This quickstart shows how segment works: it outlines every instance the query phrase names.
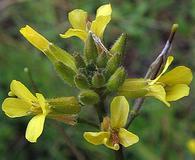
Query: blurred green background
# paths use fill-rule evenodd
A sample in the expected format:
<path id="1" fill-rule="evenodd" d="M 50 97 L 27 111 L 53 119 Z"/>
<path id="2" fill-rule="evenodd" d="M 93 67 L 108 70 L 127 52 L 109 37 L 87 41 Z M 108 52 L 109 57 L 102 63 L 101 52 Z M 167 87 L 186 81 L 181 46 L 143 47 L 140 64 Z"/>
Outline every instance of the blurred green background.
<path id="1" fill-rule="evenodd" d="M 80 8 L 89 12 L 91 20 L 95 15 L 96 9 L 101 5 L 110 2 L 105 0 L 96 1 L 86 0 L 0 0 L 0 103 L 7 97 L 11 80 L 15 79 L 21 81 L 29 87 L 32 87 L 28 74 L 24 72 L 25 66 L 29 68 L 36 84 L 41 92 L 47 97 L 66 96 L 76 95 L 77 91 L 65 85 L 62 81 L 56 74 L 51 64 L 45 56 L 27 42 L 19 33 L 19 29 L 26 24 L 30 25 L 50 40 L 70 52 L 81 50 L 83 46 L 80 40 L 76 38 L 66 39 L 61 39 L 58 33 L 63 33 L 69 26 L 67 18 L 67 13 L 73 9 Z M 139 77 L 143 76 L 149 65 L 161 50 L 168 36 L 172 23 L 179 23 L 179 28 L 174 41 L 172 51 L 175 57 L 175 61 L 171 67 L 178 65 L 178 64 L 187 66 L 195 71 L 195 0 L 144 0 L 111 0 L 113 11 L 112 20 L 106 30 L 105 36 L 105 43 L 108 48 L 122 32 L 128 33 L 128 40 L 126 48 L 126 55 L 125 66 L 130 77 Z M 194 105 L 195 83 L 192 82 L 190 96 L 172 104 L 172 108 L 167 108 L 159 101 L 152 99 L 146 100 L 145 104 L 140 116 L 135 120 L 130 129 L 140 137 L 140 142 L 128 148 L 125 152 L 127 159 L 144 160 L 191 160 L 195 159 L 185 146 L 188 140 L 195 137 L 195 107 Z M 7 117 L 0 110 L 0 160 L 69 160 L 82 160 L 91 159 L 95 160 L 104 159 L 109 160 L 113 159 L 113 152 L 103 146 L 94 146 L 88 143 L 83 139 L 82 135 L 84 131 L 95 131 L 95 129 L 85 125 L 78 125 L 75 127 L 69 127 L 63 124 L 47 120 L 43 133 L 36 144 L 31 144 L 24 139 L 25 131 L 29 118 L 23 118 L 11 119 Z M 94 115 L 91 108 L 85 108 L 82 115 L 94 120 Z"/>

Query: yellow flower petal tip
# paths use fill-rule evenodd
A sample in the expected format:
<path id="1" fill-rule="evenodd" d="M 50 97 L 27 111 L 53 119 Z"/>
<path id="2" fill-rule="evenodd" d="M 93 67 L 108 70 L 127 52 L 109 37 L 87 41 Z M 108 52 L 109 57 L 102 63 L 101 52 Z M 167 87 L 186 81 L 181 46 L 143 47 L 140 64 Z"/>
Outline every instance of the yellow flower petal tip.
<path id="1" fill-rule="evenodd" d="M 34 29 L 27 25 L 26 26 L 20 29 L 20 32 L 30 43 L 43 52 L 45 52 L 43 51 L 49 48 L 49 41 L 40 34 L 34 30 Z"/>

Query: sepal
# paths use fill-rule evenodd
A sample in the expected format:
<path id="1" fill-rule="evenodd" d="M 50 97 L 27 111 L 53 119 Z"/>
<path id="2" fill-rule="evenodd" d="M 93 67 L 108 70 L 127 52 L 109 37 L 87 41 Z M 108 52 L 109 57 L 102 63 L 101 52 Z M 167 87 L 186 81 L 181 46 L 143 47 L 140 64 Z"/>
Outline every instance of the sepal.
<path id="1" fill-rule="evenodd" d="M 79 99 L 82 104 L 87 105 L 93 105 L 97 103 L 98 103 L 99 99 L 99 95 L 95 92 L 92 90 L 83 90 L 85 91 L 81 91 L 81 93 L 79 95 Z"/>

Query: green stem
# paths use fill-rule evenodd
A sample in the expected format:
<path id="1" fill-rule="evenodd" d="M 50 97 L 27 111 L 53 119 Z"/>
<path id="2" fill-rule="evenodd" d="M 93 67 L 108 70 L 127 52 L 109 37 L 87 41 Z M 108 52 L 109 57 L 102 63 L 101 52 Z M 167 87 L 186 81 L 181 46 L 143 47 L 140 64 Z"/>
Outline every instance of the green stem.
<path id="1" fill-rule="evenodd" d="M 123 148 L 120 144 L 120 149 L 118 151 L 114 151 L 115 153 L 115 160 L 124 160 Z"/>

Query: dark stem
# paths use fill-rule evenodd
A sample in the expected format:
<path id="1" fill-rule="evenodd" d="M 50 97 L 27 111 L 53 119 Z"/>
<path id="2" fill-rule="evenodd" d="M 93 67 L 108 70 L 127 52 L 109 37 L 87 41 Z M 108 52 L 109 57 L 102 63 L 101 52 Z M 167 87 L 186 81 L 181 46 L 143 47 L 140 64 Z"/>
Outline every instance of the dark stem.
<path id="1" fill-rule="evenodd" d="M 115 160 L 124 160 L 123 148 L 121 144 L 120 147 L 121 148 L 117 151 L 113 151 L 115 152 Z"/>

